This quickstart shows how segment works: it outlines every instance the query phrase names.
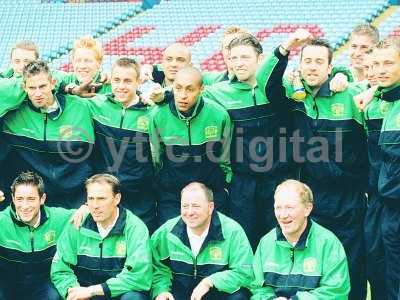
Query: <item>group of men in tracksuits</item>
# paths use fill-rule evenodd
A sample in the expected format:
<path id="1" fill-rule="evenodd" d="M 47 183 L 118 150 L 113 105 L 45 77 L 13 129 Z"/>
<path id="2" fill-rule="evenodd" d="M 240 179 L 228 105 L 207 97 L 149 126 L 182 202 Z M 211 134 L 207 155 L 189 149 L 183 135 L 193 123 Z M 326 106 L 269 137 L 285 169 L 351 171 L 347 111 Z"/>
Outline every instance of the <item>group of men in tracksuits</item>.
<path id="1" fill-rule="evenodd" d="M 31 170 L 43 176 L 49 205 L 76 208 L 85 201 L 84 180 L 96 173 L 111 173 L 121 181 L 122 205 L 143 220 L 151 232 L 181 212 L 181 190 L 193 181 L 203 183 L 213 192 L 216 209 L 234 219 L 243 227 L 254 250 L 263 235 L 276 226 L 274 214 L 274 195 L 276 187 L 286 178 L 296 178 L 306 183 L 314 193 L 313 220 L 332 231 L 342 243 L 347 255 L 351 284 L 350 299 L 365 299 L 367 278 L 370 282 L 373 297 L 394 299 L 399 291 L 398 264 L 386 262 L 399 261 L 397 230 L 397 174 L 396 129 L 399 123 L 396 114 L 397 88 L 400 78 L 397 68 L 398 43 L 393 40 L 374 48 L 376 41 L 372 37 L 368 47 L 373 48 L 369 63 L 356 49 L 363 41 L 361 37 L 371 37 L 365 25 L 354 30 L 350 40 L 354 61 L 352 73 L 339 69 L 338 76 L 345 74 L 347 79 L 362 81 L 364 67 L 380 71 L 377 84 L 357 82 L 337 92 L 332 86 L 336 71 L 332 66 L 332 50 L 325 41 L 311 38 L 308 32 L 299 29 L 266 58 L 256 37 L 240 29 L 227 33 L 232 38 L 227 44 L 227 72 L 219 74 L 202 74 L 190 65 L 190 53 L 183 45 L 175 44 L 166 49 L 162 65 L 152 67 L 153 78 L 165 90 L 154 105 L 145 104 L 137 90 L 140 70 L 135 60 L 121 57 L 113 66 L 109 83 L 100 83 L 101 74 L 92 75 L 98 94 L 89 100 L 78 96 L 95 86 L 76 75 L 56 73 L 52 77 L 45 62 L 35 61 L 25 65 L 21 76 L 3 73 L 0 88 L 4 102 L 0 104 L 0 115 L 2 119 L 1 156 L 3 186 L 8 186 L 21 171 Z M 295 75 L 284 77 L 290 50 L 302 45 L 300 61 L 301 86 L 295 83 Z M 366 96 L 375 94 L 363 113 L 352 98 L 366 89 Z M 370 258 L 376 258 L 378 268 L 386 273 L 384 280 L 369 268 Z M 395 67 L 389 67 L 378 58 L 393 55 Z M 300 90 L 305 94 L 301 101 L 295 101 L 293 95 Z"/>

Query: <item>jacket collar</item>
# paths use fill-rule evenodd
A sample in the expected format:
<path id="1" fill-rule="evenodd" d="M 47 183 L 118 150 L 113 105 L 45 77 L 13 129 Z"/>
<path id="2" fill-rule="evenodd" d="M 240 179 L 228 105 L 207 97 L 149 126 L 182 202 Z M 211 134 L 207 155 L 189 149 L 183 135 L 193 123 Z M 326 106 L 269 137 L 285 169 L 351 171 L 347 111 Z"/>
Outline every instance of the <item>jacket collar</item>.
<path id="1" fill-rule="evenodd" d="M 140 95 L 138 95 L 139 99 L 140 100 L 136 103 L 126 108 L 126 110 L 134 110 L 147 108 L 148 106 L 147 104 L 143 103 L 142 98 Z M 116 100 L 114 95 L 111 93 L 106 95 L 107 100 L 123 108 L 123 106 L 120 102 Z"/>
<path id="2" fill-rule="evenodd" d="M 330 89 L 330 82 L 332 78 L 328 77 L 328 78 L 320 87 L 315 97 L 328 97 L 332 96 L 333 92 Z M 302 81 L 303 85 L 306 90 L 309 94 L 313 95 L 313 89 L 307 85 L 307 84 L 303 79 Z"/>
<path id="3" fill-rule="evenodd" d="M 1 77 L 6 78 L 11 78 L 15 76 L 16 77 L 21 77 L 21 75 L 19 75 L 15 74 L 14 70 L 11 68 L 9 68 L 0 73 Z"/>
<path id="4" fill-rule="evenodd" d="M 58 119 L 61 115 L 65 108 L 66 101 L 65 99 L 65 95 L 60 93 L 54 93 L 53 91 L 54 98 L 56 102 L 57 100 L 58 106 L 57 110 L 54 111 L 47 114 L 50 119 L 54 120 Z M 40 113 L 42 113 L 40 109 L 35 107 L 29 99 L 27 95 L 26 98 L 29 107 L 34 111 Z"/>
<path id="5" fill-rule="evenodd" d="M 197 116 L 201 111 L 204 105 L 204 101 L 201 95 L 198 98 L 195 105 L 191 108 L 189 112 L 185 115 L 178 111 L 175 105 L 175 100 L 172 92 L 168 94 L 171 95 L 167 97 L 173 97 L 167 101 L 170 109 L 172 113 L 173 114 L 178 118 L 185 121 L 189 121 Z"/>
<path id="6" fill-rule="evenodd" d="M 397 84 L 387 88 L 383 88 L 379 87 L 377 91 L 380 99 L 389 102 L 393 102 L 399 100 L 400 100 L 400 83 Z"/>
<path id="7" fill-rule="evenodd" d="M 113 235 L 122 235 L 125 227 L 127 215 L 126 209 L 122 207 L 119 207 L 119 215 L 117 220 L 114 226 L 111 230 L 108 236 Z M 98 233 L 98 229 L 97 224 L 94 220 L 91 214 L 89 214 L 82 225 L 82 227 L 86 228 L 87 229 Z"/>
<path id="8" fill-rule="evenodd" d="M 242 90 L 253 90 L 253 87 L 247 83 L 242 82 L 238 80 L 238 79 L 235 75 L 230 78 L 227 73 L 227 75 L 226 75 L 230 83 L 231 84 L 235 86 L 235 88 Z"/>
<path id="9" fill-rule="evenodd" d="M 30 227 L 30 225 L 23 222 L 19 219 L 16 212 L 14 203 L 12 202 L 11 201 L 10 208 L 10 216 L 12 220 L 17 226 L 24 227 Z M 43 224 L 48 220 L 48 217 L 43 204 L 40 207 L 40 218 L 39 227 Z"/>
<path id="10" fill-rule="evenodd" d="M 224 237 L 222 231 L 221 222 L 218 213 L 214 210 L 212 215 L 208 234 L 207 235 L 200 250 L 204 249 L 207 244 L 211 241 L 224 241 Z M 171 231 L 171 233 L 178 237 L 182 242 L 185 246 L 186 245 L 190 250 L 191 248 L 187 231 L 187 226 L 183 221 L 181 217 Z"/>
<path id="11" fill-rule="evenodd" d="M 294 249 L 297 249 L 302 250 L 306 248 L 309 234 L 312 224 L 312 223 L 311 219 L 307 219 L 307 225 L 305 229 L 301 235 L 298 241 L 294 247 Z M 277 241 L 285 241 L 291 244 L 286 238 L 283 234 L 281 229 L 279 225 L 277 225 L 276 230 L 276 235 Z"/>

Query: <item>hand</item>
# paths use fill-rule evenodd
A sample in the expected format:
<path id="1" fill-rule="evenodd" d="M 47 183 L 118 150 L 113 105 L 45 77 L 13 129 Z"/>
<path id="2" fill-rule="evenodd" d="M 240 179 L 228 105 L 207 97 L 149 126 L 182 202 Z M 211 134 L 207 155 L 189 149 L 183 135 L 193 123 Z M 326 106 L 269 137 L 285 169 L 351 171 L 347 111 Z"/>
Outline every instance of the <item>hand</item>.
<path id="1" fill-rule="evenodd" d="M 0 192 L 0 202 L 4 201 L 5 199 L 4 193 L 1 191 Z"/>
<path id="2" fill-rule="evenodd" d="M 308 31 L 307 30 L 302 28 L 298 28 L 296 31 L 290 34 L 288 40 L 285 41 L 282 45 L 285 49 L 290 50 L 291 50 L 298 47 L 302 45 L 309 40 L 313 38 L 312 34 Z"/>
<path id="3" fill-rule="evenodd" d="M 190 300 L 201 300 L 204 295 L 208 292 L 213 285 L 210 279 L 206 277 L 201 281 L 200 282 L 193 291 L 191 296 Z"/>
<path id="4" fill-rule="evenodd" d="M 110 74 L 106 73 L 101 73 L 100 75 L 100 79 L 99 81 L 103 84 L 110 84 L 111 82 L 111 78 Z"/>
<path id="5" fill-rule="evenodd" d="M 371 87 L 371 88 L 353 97 L 356 107 L 357 106 L 360 111 L 363 111 L 367 105 L 371 102 L 374 97 L 375 92 L 377 88 L 377 86 L 373 87 Z"/>
<path id="6" fill-rule="evenodd" d="M 165 91 L 164 90 L 161 86 L 161 85 L 157 83 L 152 90 L 149 96 L 149 100 L 153 101 L 154 103 L 158 103 L 162 101 L 164 98 Z"/>
<path id="7" fill-rule="evenodd" d="M 349 84 L 347 76 L 341 73 L 338 73 L 331 79 L 330 84 L 330 90 L 334 92 L 341 92 L 345 90 L 348 86 Z"/>
<path id="8" fill-rule="evenodd" d="M 93 83 L 92 80 L 90 80 L 88 81 L 82 82 L 79 86 L 75 86 L 71 91 L 72 94 L 81 97 L 86 98 L 90 98 L 96 96 L 96 89 L 100 87 L 101 87 L 102 84 L 100 83 Z"/>
<path id="9" fill-rule="evenodd" d="M 83 220 L 89 212 L 88 206 L 84 204 L 74 213 L 70 220 L 70 223 L 72 223 L 76 229 L 79 229 L 81 225 Z"/>
<path id="10" fill-rule="evenodd" d="M 68 295 L 66 300 L 85 300 L 90 299 L 90 298 L 92 295 L 91 290 L 87 287 L 83 287 L 77 286 L 79 287 L 73 287 L 68 289 Z"/>
<path id="11" fill-rule="evenodd" d="M 160 294 L 154 299 L 157 300 L 175 300 L 172 294 L 168 292 L 164 292 Z"/>
<path id="12" fill-rule="evenodd" d="M 143 64 L 140 69 L 140 78 L 141 82 L 144 82 L 148 80 L 153 80 L 152 71 L 153 73 L 153 66 L 150 64 Z"/>

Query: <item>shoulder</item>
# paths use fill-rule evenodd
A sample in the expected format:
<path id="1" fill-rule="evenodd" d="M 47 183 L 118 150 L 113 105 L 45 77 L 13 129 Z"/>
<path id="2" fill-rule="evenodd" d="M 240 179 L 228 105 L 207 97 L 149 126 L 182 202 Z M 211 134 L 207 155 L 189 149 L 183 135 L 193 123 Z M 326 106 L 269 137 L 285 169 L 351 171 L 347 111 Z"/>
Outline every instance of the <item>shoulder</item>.
<path id="1" fill-rule="evenodd" d="M 312 221 L 312 228 L 309 237 L 310 237 L 316 241 L 322 248 L 323 244 L 327 245 L 336 246 L 340 246 L 342 245 L 340 241 L 333 232 L 319 224 L 314 221 Z"/>
<path id="2" fill-rule="evenodd" d="M 162 236 L 167 236 L 172 230 L 182 217 L 178 216 L 167 221 L 163 224 L 153 233 L 152 238 L 152 239 L 155 238 Z"/>

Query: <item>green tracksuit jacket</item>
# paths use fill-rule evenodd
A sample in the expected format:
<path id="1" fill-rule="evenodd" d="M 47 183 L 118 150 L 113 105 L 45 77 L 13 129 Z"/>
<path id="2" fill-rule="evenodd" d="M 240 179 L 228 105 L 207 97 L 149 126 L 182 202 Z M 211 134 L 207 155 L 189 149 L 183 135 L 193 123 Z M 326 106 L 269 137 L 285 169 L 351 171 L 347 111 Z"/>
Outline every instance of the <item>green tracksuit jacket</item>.
<path id="1" fill-rule="evenodd" d="M 10 146 L 9 156 L 11 170 L 7 173 L 13 179 L 11 169 L 17 173 L 27 169 L 33 170 L 41 175 L 45 179 L 47 193 L 56 193 L 60 191 L 67 193 L 74 192 L 82 189 L 83 181 L 92 174 L 92 169 L 89 163 L 88 156 L 93 146 L 94 140 L 94 131 L 89 108 L 85 101 L 75 96 L 56 94 L 55 96 L 59 106 L 55 112 L 45 113 L 33 106 L 30 101 L 24 101 L 19 109 L 8 113 L 3 119 L 3 139 Z"/>
<path id="2" fill-rule="evenodd" d="M 193 181 L 200 181 L 214 190 L 222 190 L 231 177 L 231 172 L 229 160 L 229 151 L 231 136 L 231 122 L 227 112 L 217 104 L 204 99 L 200 97 L 197 101 L 189 116 L 185 116 L 176 109 L 174 99 L 170 99 L 164 104 L 155 106 L 152 111 L 149 129 L 150 141 L 153 147 L 153 160 L 156 166 L 160 171 L 160 183 L 165 188 L 174 191 L 180 191 L 184 186 Z M 175 159 L 170 159 L 171 153 Z M 173 97 L 172 93 L 167 97 Z"/>
<path id="3" fill-rule="evenodd" d="M 95 135 L 94 167 L 95 172 L 108 172 L 118 177 L 124 187 L 129 190 L 135 191 L 143 189 L 144 184 L 148 187 L 154 182 L 154 170 L 152 160 L 148 131 L 151 107 L 140 102 L 125 109 L 111 94 L 97 96 L 86 101 L 90 107 L 94 123 Z"/>
<path id="4" fill-rule="evenodd" d="M 257 248 L 253 263 L 255 278 L 255 286 L 251 300 L 266 300 L 284 297 L 288 299 L 311 300 L 323 300 L 328 299 L 343 300 L 347 299 L 350 288 L 350 282 L 346 256 L 342 245 L 335 235 L 331 232 L 313 221 L 309 221 L 306 229 L 294 247 L 287 241 L 279 227 L 272 230 L 262 238 Z"/>
<path id="5" fill-rule="evenodd" d="M 233 125 L 232 143 L 230 156 L 233 172 L 250 175 L 263 175 L 286 174 L 291 167 L 290 163 L 291 159 L 288 140 L 282 143 L 279 138 L 282 134 L 282 129 L 289 129 L 290 119 L 289 111 L 273 93 L 275 86 L 282 82 L 282 75 L 287 63 L 287 58 L 280 59 L 272 53 L 264 61 L 257 70 L 255 87 L 240 81 L 235 77 L 219 82 L 207 87 L 204 93 L 204 97 L 212 100 L 223 106 L 229 112 Z"/>
<path id="6" fill-rule="evenodd" d="M 41 206 L 40 213 L 40 222 L 38 227 L 34 228 L 20 221 L 17 217 L 13 203 L 7 208 L 0 212 L 0 278 L 5 275 L 9 278 L 14 278 L 18 281 L 24 280 L 30 276 L 37 276 L 46 278 L 50 278 L 50 268 L 51 262 L 56 251 L 56 243 L 69 219 L 74 211 L 60 208 Z"/>
<path id="7" fill-rule="evenodd" d="M 238 223 L 222 214 L 214 211 L 208 234 L 202 246 L 198 255 L 194 257 L 191 249 L 186 227 L 180 216 L 168 221 L 153 234 L 151 241 L 154 269 L 154 276 L 152 288 L 152 298 L 163 292 L 171 291 L 172 287 L 192 291 L 201 280 L 206 277 L 210 279 L 217 290 L 227 293 L 234 293 L 242 287 L 250 287 L 253 277 L 251 265 L 253 257 L 252 249 L 244 232 Z"/>
<path id="8" fill-rule="evenodd" d="M 89 214 L 78 231 L 74 226 L 67 226 L 57 245 L 57 251 L 51 267 L 51 279 L 62 297 L 66 298 L 69 288 L 77 286 L 88 286 L 101 284 L 106 297 L 116 297 L 130 291 L 150 291 L 152 279 L 152 263 L 148 231 L 143 222 L 129 211 L 123 208 L 119 208 L 119 216 L 110 233 L 103 240 L 99 234 L 96 223 Z"/>

